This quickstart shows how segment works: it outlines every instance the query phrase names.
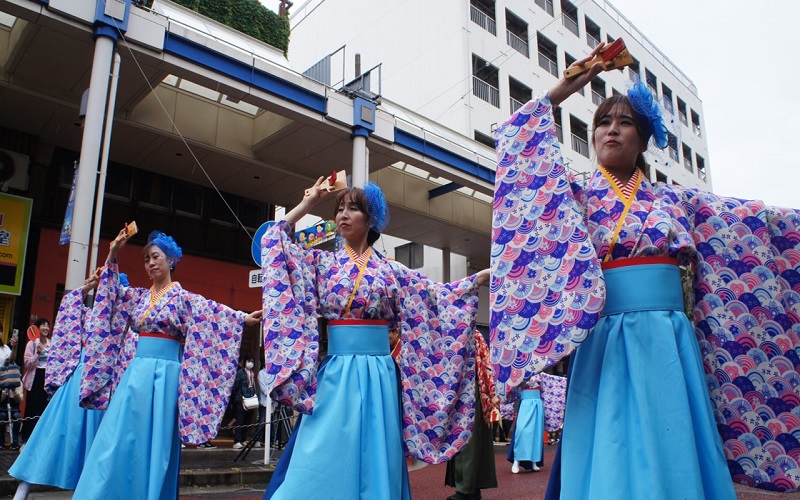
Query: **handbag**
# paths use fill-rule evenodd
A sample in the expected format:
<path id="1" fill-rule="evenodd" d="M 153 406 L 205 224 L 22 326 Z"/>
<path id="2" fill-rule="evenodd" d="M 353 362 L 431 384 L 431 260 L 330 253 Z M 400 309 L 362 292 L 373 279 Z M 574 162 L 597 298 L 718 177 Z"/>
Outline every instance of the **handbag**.
<path id="1" fill-rule="evenodd" d="M 16 388 L 21 386 L 21 371 L 19 366 L 13 363 L 10 363 L 0 367 L 0 389 Z"/>
<path id="2" fill-rule="evenodd" d="M 250 397 L 246 397 L 242 398 L 242 405 L 245 410 L 251 410 L 257 408 L 259 404 L 258 396 L 252 396 Z"/>

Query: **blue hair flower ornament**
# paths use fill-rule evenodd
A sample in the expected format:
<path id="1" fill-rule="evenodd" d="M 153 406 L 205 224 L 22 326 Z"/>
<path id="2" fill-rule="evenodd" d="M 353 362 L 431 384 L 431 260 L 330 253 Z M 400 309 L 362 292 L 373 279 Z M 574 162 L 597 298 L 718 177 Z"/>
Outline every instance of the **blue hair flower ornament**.
<path id="1" fill-rule="evenodd" d="M 122 287 L 130 287 L 130 285 L 127 274 L 125 273 L 119 273 L 119 282 Z"/>
<path id="2" fill-rule="evenodd" d="M 668 146 L 668 130 L 665 124 L 661 110 L 658 104 L 655 100 L 650 90 L 642 82 L 638 82 L 626 92 L 640 127 L 643 131 L 648 140 L 652 135 L 655 145 L 662 150 Z"/>
<path id="3" fill-rule="evenodd" d="M 148 244 L 153 244 L 159 247 L 165 254 L 165 256 L 175 264 L 182 258 L 182 249 L 177 244 L 173 238 L 160 231 L 157 230 L 150 233 L 148 237 Z"/>
<path id="4" fill-rule="evenodd" d="M 378 186 L 372 183 L 368 183 L 363 187 L 367 202 L 369 214 L 369 219 L 368 224 L 369 228 L 379 233 L 383 232 L 389 224 L 389 215 L 388 206 L 382 191 Z"/>

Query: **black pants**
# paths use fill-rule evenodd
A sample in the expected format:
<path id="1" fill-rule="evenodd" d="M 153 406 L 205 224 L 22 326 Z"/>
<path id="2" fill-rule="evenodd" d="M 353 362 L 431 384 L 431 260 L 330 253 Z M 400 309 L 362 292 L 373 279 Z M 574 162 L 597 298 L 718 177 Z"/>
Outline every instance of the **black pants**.
<path id="1" fill-rule="evenodd" d="M 234 430 L 234 443 L 240 443 L 245 441 L 250 433 L 251 428 L 246 428 L 240 427 L 248 424 L 251 416 L 254 410 L 245 410 L 243 406 L 242 399 L 238 399 L 235 403 L 236 428 Z"/>
<path id="2" fill-rule="evenodd" d="M 39 417 L 44 411 L 48 403 L 48 399 L 47 394 L 44 388 L 45 372 L 45 368 L 37 368 L 35 374 L 31 390 L 27 392 L 25 406 L 25 424 L 21 430 L 23 440 L 27 441 L 34 429 L 39 419 L 27 420 L 32 417 Z"/>

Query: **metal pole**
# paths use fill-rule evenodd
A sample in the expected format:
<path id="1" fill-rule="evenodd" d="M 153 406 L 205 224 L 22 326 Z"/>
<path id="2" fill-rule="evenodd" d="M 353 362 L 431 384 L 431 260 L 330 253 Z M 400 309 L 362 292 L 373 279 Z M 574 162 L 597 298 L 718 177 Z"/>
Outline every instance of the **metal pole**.
<path id="1" fill-rule="evenodd" d="M 107 177 L 108 153 L 110 147 L 111 133 L 113 128 L 114 110 L 115 106 L 121 58 L 115 51 L 108 100 L 106 111 L 106 123 L 104 131 L 99 173 L 95 204 L 90 261 L 89 269 L 94 270 L 97 266 L 99 248 L 100 234 L 106 177 Z"/>
<path id="2" fill-rule="evenodd" d="M 96 39 L 84 127 L 74 208 L 65 286 L 66 290 L 72 290 L 80 287 L 86 275 L 92 212 L 98 164 L 102 138 L 108 91 L 115 41 L 106 36 L 100 36 Z"/>
<path id="3" fill-rule="evenodd" d="M 353 150 L 352 173 L 352 181 L 353 187 L 364 187 L 368 180 L 369 172 L 367 161 L 366 137 L 362 135 L 353 135 Z"/>

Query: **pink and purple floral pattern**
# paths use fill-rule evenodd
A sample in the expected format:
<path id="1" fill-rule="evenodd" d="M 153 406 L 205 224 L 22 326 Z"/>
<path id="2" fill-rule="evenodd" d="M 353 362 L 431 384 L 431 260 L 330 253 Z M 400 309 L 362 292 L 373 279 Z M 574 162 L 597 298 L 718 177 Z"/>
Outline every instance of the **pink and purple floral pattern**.
<path id="1" fill-rule="evenodd" d="M 713 409 L 731 473 L 736 482 L 773 490 L 800 488 L 800 273 L 800 214 L 796 210 L 768 207 L 759 202 L 734 199 L 644 180 L 626 217 L 609 260 L 646 256 L 672 256 L 685 265 L 694 265 L 694 321 Z M 513 174 L 498 168 L 498 190 L 494 206 L 503 206 L 509 196 L 512 215 L 495 218 L 493 255 L 501 256 L 493 266 L 504 272 L 505 261 L 516 262 L 512 242 L 521 237 L 503 232 L 507 229 L 523 231 L 539 227 L 539 219 L 560 210 L 573 210 L 576 201 L 588 233 L 594 248 L 591 253 L 602 259 L 607 255 L 623 206 L 603 175 L 597 170 L 584 185 L 570 178 L 572 190 L 559 201 L 567 208 L 559 208 L 552 203 L 549 185 L 561 186 L 566 179 L 548 98 L 544 96 L 527 104 L 498 130 L 499 163 L 513 165 Z M 500 332 L 493 339 L 493 358 L 509 375 L 504 380 L 513 387 L 515 369 L 525 373 L 537 363 L 523 358 L 514 365 L 508 348 L 540 342 L 538 331 L 502 346 Z M 543 273 L 561 274 L 558 260 L 535 254 L 529 261 Z M 493 318 L 506 314 L 502 301 L 492 300 Z M 550 307 L 552 294 L 540 294 L 538 308 Z M 586 306 L 588 320 L 597 309 L 593 302 Z M 564 253 L 563 247 L 551 246 L 557 257 Z M 594 278 L 594 269 L 590 265 L 587 276 Z M 534 298 L 537 290 L 534 286 L 529 297 Z M 566 309 L 556 302 L 558 313 Z M 530 233 L 539 240 L 542 233 Z M 521 267 L 516 276 L 525 276 Z M 522 353 L 535 352 L 527 347 Z"/>
<path id="2" fill-rule="evenodd" d="M 540 373 L 539 379 L 544 412 L 545 430 L 550 431 L 555 431 L 559 430 L 563 427 L 565 410 L 567 381 L 566 377 L 557 376 L 545 373 Z"/>
<path id="3" fill-rule="evenodd" d="M 360 270 L 345 249 L 335 253 L 305 249 L 291 242 L 291 225 L 283 221 L 270 228 L 262 239 L 264 332 L 266 367 L 273 398 L 304 413 L 312 413 L 315 397 L 319 347 L 317 316 L 329 319 L 379 319 L 401 328 L 402 350 L 399 362 L 402 380 L 404 437 L 407 449 L 416 458 L 432 463 L 438 463 L 452 458 L 469 439 L 474 421 L 474 405 L 475 347 L 472 339 L 477 303 L 477 290 L 473 276 L 450 284 L 435 283 L 419 274 L 373 253 L 366 265 L 364 276 L 358 284 L 349 313 L 345 312 Z"/>
<path id="4" fill-rule="evenodd" d="M 45 381 L 45 388 L 51 396 L 68 380 L 79 364 L 83 340 L 84 321 L 90 309 L 83 305 L 84 297 L 83 289 L 79 288 L 66 293 L 63 297 L 53 326 L 46 368 Z"/>
<path id="5" fill-rule="evenodd" d="M 87 408 L 105 409 L 125 369 L 134 355 L 139 333 L 159 333 L 171 336 L 183 344 L 178 407 L 181 439 L 189 444 L 200 444 L 215 437 L 230 396 L 236 372 L 245 314 L 185 290 L 177 283 L 161 297 L 154 308 L 150 308 L 150 289 L 120 287 L 117 262 L 109 262 L 100 280 L 95 305 L 92 312 L 91 331 L 87 338 L 85 363 L 81 387 L 81 405 Z"/>
<path id="6" fill-rule="evenodd" d="M 572 195 L 558 145 L 549 101 L 545 99 L 529 102 L 496 131 L 498 159 L 494 197 L 491 257 L 490 335 L 500 397 L 513 399 L 512 391 L 530 377 L 567 356 L 579 345 L 597 321 L 605 300 L 605 287 L 599 262 L 590 241 L 582 208 Z"/>

